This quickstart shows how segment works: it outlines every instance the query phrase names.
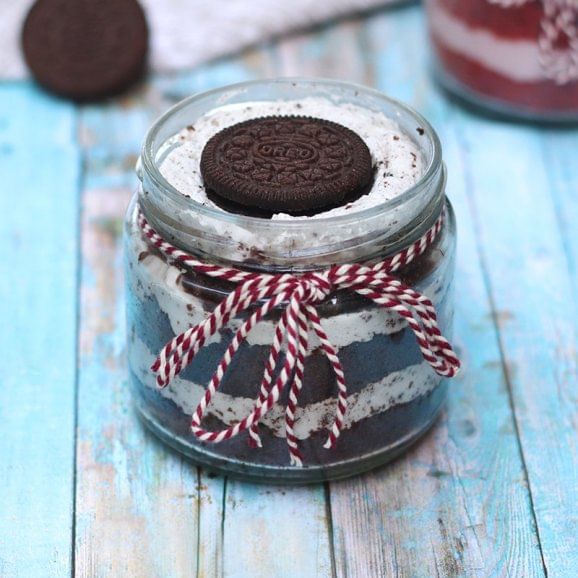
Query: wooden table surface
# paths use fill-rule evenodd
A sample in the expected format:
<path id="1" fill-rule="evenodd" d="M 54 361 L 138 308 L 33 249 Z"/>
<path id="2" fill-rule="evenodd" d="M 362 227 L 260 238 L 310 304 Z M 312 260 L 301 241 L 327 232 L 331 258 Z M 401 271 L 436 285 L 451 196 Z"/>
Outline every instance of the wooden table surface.
<path id="1" fill-rule="evenodd" d="M 448 101 L 436 88 L 427 72 L 428 52 L 421 9 L 414 5 L 335 24 L 185 73 L 155 76 L 130 95 L 103 105 L 78 106 L 49 97 L 27 81 L 0 84 L 0 231 L 2 242 L 0 301 L 2 368 L 0 383 L 0 577 L 241 577 L 254 578 L 494 576 L 578 577 L 578 232 L 578 130 L 525 126 L 479 117 Z M 421 110 L 440 133 L 450 177 L 448 192 L 457 212 L 459 227 L 456 340 L 465 361 L 464 373 L 452 384 L 447 410 L 427 439 L 394 463 L 356 479 L 304 488 L 258 486 L 210 475 L 161 446 L 138 422 L 132 408 L 126 378 L 121 227 L 125 206 L 136 185 L 134 166 L 145 131 L 158 114 L 186 95 L 224 84 L 264 76 L 301 74 L 335 77 L 375 86 Z"/>

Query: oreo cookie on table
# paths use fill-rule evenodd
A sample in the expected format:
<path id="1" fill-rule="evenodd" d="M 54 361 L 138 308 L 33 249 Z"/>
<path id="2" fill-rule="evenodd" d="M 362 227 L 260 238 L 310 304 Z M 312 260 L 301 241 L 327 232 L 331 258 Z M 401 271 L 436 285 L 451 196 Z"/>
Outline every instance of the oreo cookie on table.
<path id="1" fill-rule="evenodd" d="M 62 96 L 79 101 L 93 100 L 117 94 L 139 79 L 145 68 L 148 45 L 148 29 L 143 9 L 136 0 L 37 0 L 28 13 L 22 31 L 22 46 L 26 62 L 36 80 L 48 90 Z"/>
<path id="2" fill-rule="evenodd" d="M 373 177 L 372 159 L 367 145 L 355 132 L 337 123 L 312 117 L 292 116 L 269 116 L 238 123 L 219 132 L 206 143 L 201 156 L 200 169 L 207 192 L 214 201 L 228 211 L 258 216 L 267 216 L 279 212 L 295 215 L 312 214 L 340 206 L 365 194 L 371 186 Z"/>

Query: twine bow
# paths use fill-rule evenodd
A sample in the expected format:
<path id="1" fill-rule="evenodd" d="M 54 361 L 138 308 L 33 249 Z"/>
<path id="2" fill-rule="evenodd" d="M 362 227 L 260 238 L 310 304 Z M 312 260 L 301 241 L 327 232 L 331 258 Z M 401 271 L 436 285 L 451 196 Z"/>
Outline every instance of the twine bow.
<path id="1" fill-rule="evenodd" d="M 544 7 L 544 14 L 541 23 L 541 32 L 538 41 L 540 53 L 540 64 L 550 79 L 560 85 L 564 85 L 574 81 L 578 80 L 578 4 L 576 0 L 542 0 Z M 524 6 L 536 0 L 486 0 L 491 4 L 506 8 L 515 8 Z M 564 40 L 567 44 L 567 48 L 563 50 L 558 47 Z"/>
<path id="2" fill-rule="evenodd" d="M 352 291 L 401 316 L 414 333 L 422 355 L 438 374 L 445 377 L 453 377 L 459 369 L 460 362 L 449 343 L 442 335 L 438 327 L 435 309 L 430 299 L 404 284 L 392 274 L 422 254 L 431 246 L 443 226 L 443 213 L 422 238 L 392 257 L 371 266 L 357 264 L 335 265 L 324 271 L 301 274 L 264 274 L 204 263 L 167 242 L 149 225 L 143 214 L 139 211 L 138 222 L 145 239 L 171 260 L 202 274 L 236 283 L 236 287 L 213 311 L 205 320 L 172 339 L 162 350 L 151 367 L 159 387 L 165 387 L 189 364 L 208 339 L 241 313 L 253 310 L 235 333 L 192 416 L 191 431 L 199 440 L 216 443 L 223 442 L 248 429 L 251 446 L 262 446 L 257 425 L 279 399 L 282 391 L 289 386 L 288 402 L 285 409 L 285 430 L 292 465 L 302 466 L 302 458 L 294 429 L 296 409 L 302 385 L 310 331 L 315 333 L 335 375 L 337 387 L 337 401 L 334 418 L 324 447 L 332 449 L 340 435 L 347 407 L 347 387 L 343 368 L 336 350 L 323 328 L 316 306 L 338 289 Z M 252 328 L 275 309 L 284 308 L 275 329 L 273 341 L 265 367 L 258 397 L 251 412 L 242 420 L 220 431 L 214 432 L 203 429 L 202 422 L 212 398 L 218 389 L 234 356 Z"/>

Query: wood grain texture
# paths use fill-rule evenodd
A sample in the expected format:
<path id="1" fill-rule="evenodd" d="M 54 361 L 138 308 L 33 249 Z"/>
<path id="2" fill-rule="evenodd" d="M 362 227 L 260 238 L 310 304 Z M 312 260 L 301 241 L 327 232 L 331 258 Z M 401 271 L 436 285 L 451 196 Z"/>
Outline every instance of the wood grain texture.
<path id="1" fill-rule="evenodd" d="M 130 195 L 117 189 L 85 191 L 83 202 L 83 256 L 80 329 L 77 497 L 76 504 L 76 575 L 90 577 L 195 575 L 197 560 L 198 479 L 196 470 L 155 441 L 139 423 L 132 410 L 130 395 L 126 381 L 121 232 L 123 213 Z"/>
<path id="2" fill-rule="evenodd" d="M 444 145 L 444 157 L 450 169 L 449 194 L 455 205 L 459 227 L 459 255 L 456 279 L 456 336 L 466 364 L 462 376 L 451 384 L 447 411 L 429 436 L 405 457 L 385 468 L 358 479 L 331 484 L 331 502 L 336 539 L 335 550 L 338 576 L 361 576 L 366 568 L 372 568 L 372 576 L 544 576 L 538 542 L 533 526 L 531 504 L 508 396 L 491 304 L 484 281 L 466 192 L 467 184 L 458 142 L 452 130 L 451 108 L 435 91 L 425 73 L 425 46 L 416 38 L 421 18 L 416 8 L 397 13 L 395 21 L 384 15 L 373 18 L 367 25 L 366 47 L 373 57 L 375 85 L 390 94 L 418 107 L 438 129 Z"/>
<path id="3" fill-rule="evenodd" d="M 27 83 L 1 86 L 0 95 L 0 174 L 2 178 L 0 236 L 3 242 L 0 281 L 0 345 L 5 366 L 0 381 L 0 453 L 2 490 L 0 501 L 0 577 L 31 576 L 61 577 L 70 574 L 73 518 L 75 368 L 76 352 L 78 189 L 80 163 L 75 134 L 76 113 L 72 106 L 49 98 Z"/>
<path id="4" fill-rule="evenodd" d="M 578 293 L 578 236 L 576 232 L 576 225 L 578 218 L 578 169 L 576 162 L 578 151 L 578 130 L 575 128 L 565 129 L 561 127 L 545 130 L 540 141 L 543 161 L 547 169 L 547 177 L 559 232 L 560 232 L 574 293 Z"/>
<path id="5" fill-rule="evenodd" d="M 330 578 L 332 574 L 331 548 L 326 513 L 324 492 L 322 486 L 298 487 L 255 485 L 229 480 L 224 517 L 224 576 L 239 578 L 252 578 L 256 576 L 286 578 L 304 577 L 319 578 Z"/>
<path id="6" fill-rule="evenodd" d="M 78 442 L 76 576 L 141 576 L 151 577 L 198 576 L 203 550 L 199 548 L 199 530 L 203 505 L 221 501 L 223 480 L 210 481 L 217 497 L 212 495 L 197 469 L 161 444 L 143 428 L 133 410 L 126 376 L 124 299 L 122 245 L 122 225 L 125 209 L 136 182 L 134 167 L 146 130 L 155 117 L 170 104 L 152 88 L 148 87 L 107 106 L 84 107 L 80 119 L 80 133 L 86 166 L 82 231 L 82 268 L 78 413 Z"/>
<path id="7" fill-rule="evenodd" d="M 251 572 L 252 551 L 263 549 L 262 531 L 270 533 L 269 551 L 286 550 L 288 555 L 269 558 L 273 576 L 306 575 L 329 576 L 331 566 L 322 486 L 312 490 L 262 490 L 249 485 L 210 476 L 177 457 L 141 429 L 130 409 L 130 399 L 125 383 L 123 310 L 119 231 L 128 193 L 118 188 L 136 180 L 131 171 L 147 125 L 161 108 L 198 90 L 251 78 L 259 60 L 249 53 L 240 63 L 211 68 L 174 79 L 163 77 L 145 91 L 123 101 L 122 107 L 87 107 L 82 113 L 81 131 L 87 166 L 83 230 L 83 268 L 81 330 L 82 337 L 79 406 L 79 439 L 77 575 L 114 576 L 121 572 L 136 576 L 240 576 L 239 572 Z M 292 534 L 297 541 L 291 552 L 306 548 L 316 556 L 292 556 L 285 546 Z M 284 494 L 287 507 L 276 509 Z M 310 511 L 311 520 L 298 514 L 303 511 Z M 245 538 L 239 541 L 239 529 Z M 319 571 L 314 575 L 311 564 Z"/>
<path id="8" fill-rule="evenodd" d="M 571 291 L 575 304 L 578 291 L 578 238 L 575 225 L 578 221 L 578 167 L 576 160 L 578 153 L 578 130 L 550 130 L 541 140 L 542 150 L 556 216 L 556 224 L 560 234 L 570 276 Z M 569 558 L 565 567 L 572 573 L 572 562 L 576 567 L 576 542 L 573 540 L 578 532 L 578 522 L 576 506 L 578 502 L 578 495 L 576 442 L 578 435 L 578 424 L 577 415 L 578 399 L 576 395 L 578 388 L 578 348 L 564 339 L 558 336 L 556 342 L 562 341 L 562 347 L 570 358 L 570 364 L 563 364 L 556 380 L 558 391 L 558 402 L 563 405 L 562 412 L 563 437 L 570 442 L 570 446 L 563 445 L 562 452 L 573 450 L 568 455 L 558 454 L 558 460 L 561 456 L 565 462 L 562 482 L 566 490 L 564 498 L 560 502 L 561 511 L 560 516 L 568 522 L 567 528 L 571 535 L 569 540 L 564 538 L 564 550 L 556 555 Z M 555 545 L 556 536 L 554 532 L 562 530 L 563 521 L 557 521 L 557 527 L 548 528 L 548 537 L 543 539 L 545 544 Z M 576 329 L 578 325 L 578 317 L 574 307 L 574 317 L 567 320 Z M 545 552 L 547 567 L 558 568 L 549 558 L 549 549 Z M 569 502 L 570 506 L 569 512 L 565 509 Z M 545 534 L 541 526 L 541 537 Z M 541 509 L 542 505 L 537 502 L 537 507 Z M 555 346 L 556 351 L 560 348 Z"/>
<path id="9" fill-rule="evenodd" d="M 546 569 L 551 576 L 575 576 L 578 559 L 578 434 L 577 310 L 574 287 L 569 275 L 568 263 L 553 200 L 549 168 L 542 160 L 542 135 L 529 127 L 506 125 L 472 117 L 460 112 L 457 129 L 467 163 L 471 200 L 477 215 L 477 224 L 487 278 L 497 313 L 501 341 L 511 386 L 517 421 Z"/>

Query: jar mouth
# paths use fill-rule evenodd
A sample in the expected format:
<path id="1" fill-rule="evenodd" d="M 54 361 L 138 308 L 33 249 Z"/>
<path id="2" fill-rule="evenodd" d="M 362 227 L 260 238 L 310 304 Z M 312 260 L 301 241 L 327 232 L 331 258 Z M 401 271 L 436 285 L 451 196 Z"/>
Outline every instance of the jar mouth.
<path id="1" fill-rule="evenodd" d="M 313 219 L 298 219 L 276 218 L 273 226 L 287 230 L 294 230 L 322 226 L 330 223 L 332 227 L 356 223 L 393 210 L 411 201 L 422 193 L 425 188 L 431 187 L 433 181 L 440 178 L 440 170 L 442 158 L 441 142 L 431 124 L 418 112 L 401 102 L 386 95 L 379 91 L 360 84 L 321 78 L 287 77 L 254 80 L 233 84 L 192 95 L 176 104 L 156 120 L 147 133 L 137 168 L 141 181 L 145 173 L 148 183 L 164 193 L 174 206 L 188 211 L 193 210 L 198 214 L 219 221 L 233 223 L 239 226 L 249 227 L 254 230 L 271 227 L 271 221 L 263 218 L 226 212 L 221 209 L 207 206 L 185 196 L 162 175 L 158 165 L 156 156 L 159 148 L 170 135 L 162 134 L 169 121 L 197 102 L 207 99 L 216 103 L 213 108 L 217 108 L 224 95 L 235 96 L 255 87 L 274 86 L 308 86 L 316 90 L 327 89 L 329 94 L 331 89 L 368 96 L 387 105 L 393 113 L 391 117 L 396 121 L 404 115 L 412 120 L 423 132 L 420 137 L 428 140 L 431 152 L 425 156 L 425 170 L 418 180 L 399 195 L 380 204 L 347 214 L 334 216 L 317 216 Z"/>

